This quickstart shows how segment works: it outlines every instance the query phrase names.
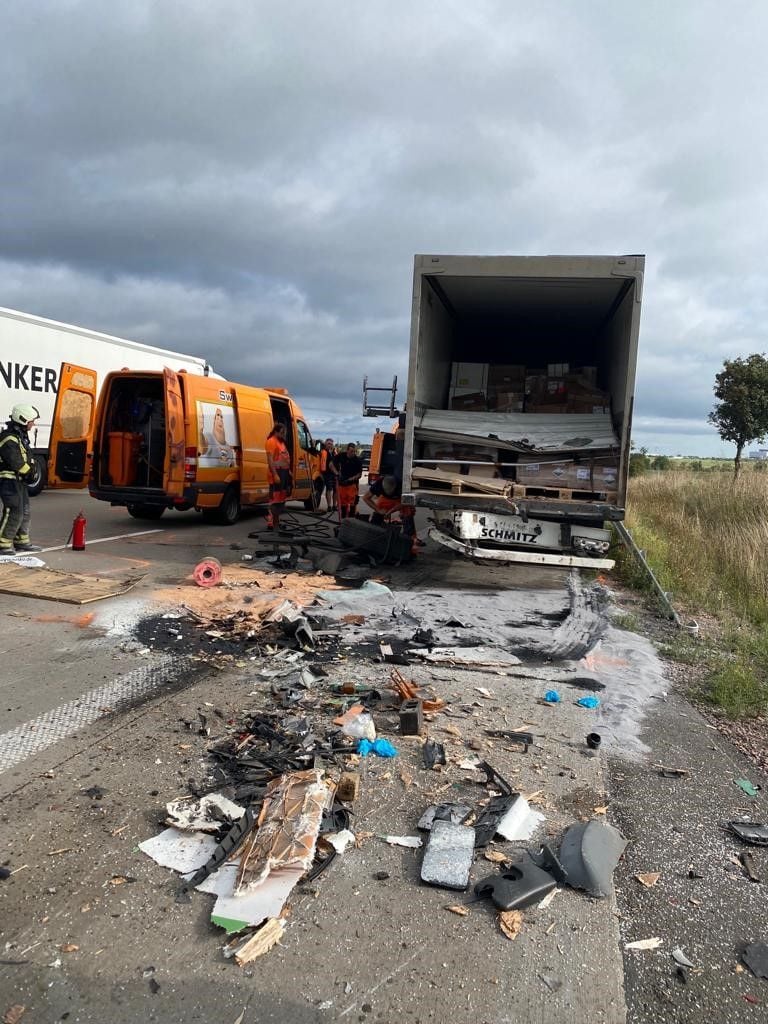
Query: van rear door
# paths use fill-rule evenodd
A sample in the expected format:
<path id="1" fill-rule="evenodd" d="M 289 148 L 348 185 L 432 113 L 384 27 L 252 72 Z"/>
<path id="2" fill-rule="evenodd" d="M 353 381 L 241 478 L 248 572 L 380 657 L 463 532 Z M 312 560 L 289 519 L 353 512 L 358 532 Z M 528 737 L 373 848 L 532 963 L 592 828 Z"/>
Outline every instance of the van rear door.
<path id="1" fill-rule="evenodd" d="M 165 483 L 164 488 L 168 495 L 182 497 L 184 489 L 185 455 L 185 422 L 181 380 L 178 374 L 168 368 L 164 368 L 165 415 L 166 431 L 166 448 L 164 468 Z"/>
<path id="2" fill-rule="evenodd" d="M 97 375 L 94 370 L 63 362 L 61 368 L 50 436 L 48 470 L 48 488 L 81 489 L 87 487 L 90 468 L 96 405 Z"/>

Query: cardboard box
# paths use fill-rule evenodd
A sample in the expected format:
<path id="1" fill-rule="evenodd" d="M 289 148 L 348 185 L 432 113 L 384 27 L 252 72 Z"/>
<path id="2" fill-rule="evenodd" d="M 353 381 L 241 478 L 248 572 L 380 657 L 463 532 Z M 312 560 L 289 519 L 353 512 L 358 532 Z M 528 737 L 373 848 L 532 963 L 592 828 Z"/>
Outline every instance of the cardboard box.
<path id="1" fill-rule="evenodd" d="M 547 375 L 550 377 L 563 377 L 570 373 L 570 365 L 567 363 L 553 363 L 547 365 Z"/>
<path id="2" fill-rule="evenodd" d="M 525 366 L 521 364 L 501 365 L 490 364 L 488 368 L 487 383 L 488 390 L 511 391 L 523 391 L 526 372 Z"/>
<path id="3" fill-rule="evenodd" d="M 536 462 L 525 457 L 519 460 L 515 468 L 515 476 L 517 482 L 527 486 L 554 487 L 566 488 L 571 486 L 569 482 L 569 466 L 567 462 L 556 462 L 552 461 Z"/>
<path id="4" fill-rule="evenodd" d="M 449 408 L 453 410 L 472 411 L 488 411 L 488 401 L 485 393 L 480 391 L 474 391 L 464 388 L 453 388 L 450 393 L 449 400 Z"/>
<path id="5" fill-rule="evenodd" d="M 451 389 L 463 388 L 478 392 L 485 393 L 487 389 L 488 369 L 488 363 L 454 362 L 452 366 Z"/>
<path id="6" fill-rule="evenodd" d="M 520 412 L 524 411 L 525 403 L 525 396 L 522 392 L 516 391 L 507 392 L 503 391 L 489 392 L 488 399 L 490 409 L 500 412 Z"/>

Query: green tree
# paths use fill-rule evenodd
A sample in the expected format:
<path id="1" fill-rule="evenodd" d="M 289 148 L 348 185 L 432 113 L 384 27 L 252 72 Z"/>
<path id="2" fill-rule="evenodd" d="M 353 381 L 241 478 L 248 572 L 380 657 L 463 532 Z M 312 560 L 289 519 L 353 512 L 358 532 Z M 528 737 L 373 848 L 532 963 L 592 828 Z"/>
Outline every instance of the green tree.
<path id="1" fill-rule="evenodd" d="M 630 455 L 629 468 L 629 476 L 631 477 L 643 475 L 648 472 L 651 466 L 647 448 L 643 447 L 636 451 L 632 451 Z"/>
<path id="2" fill-rule="evenodd" d="M 652 460 L 651 467 L 652 469 L 660 471 L 665 471 L 670 469 L 672 464 L 670 458 L 664 455 L 658 455 Z"/>
<path id="3" fill-rule="evenodd" d="M 747 357 L 724 361 L 722 370 L 715 377 L 714 395 L 718 401 L 707 420 L 716 427 L 721 438 L 736 445 L 736 453 L 734 461 L 734 477 L 738 478 L 740 472 L 742 455 L 745 446 L 753 442 L 762 440 L 768 431 L 768 361 L 764 354 L 754 354 Z"/>

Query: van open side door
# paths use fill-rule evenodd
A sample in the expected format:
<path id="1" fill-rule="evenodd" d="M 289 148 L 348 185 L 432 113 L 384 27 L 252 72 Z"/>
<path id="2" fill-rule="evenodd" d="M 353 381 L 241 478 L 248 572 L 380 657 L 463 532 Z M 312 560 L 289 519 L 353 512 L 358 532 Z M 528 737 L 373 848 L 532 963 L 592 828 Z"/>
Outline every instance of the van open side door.
<path id="1" fill-rule="evenodd" d="M 185 457 L 185 423 L 182 384 L 178 374 L 166 367 L 163 371 L 164 379 L 166 439 L 166 449 L 164 466 L 165 490 L 168 495 L 182 497 L 184 489 Z"/>
<path id="2" fill-rule="evenodd" d="M 50 437 L 48 468 L 48 487 L 63 489 L 81 489 L 87 487 L 90 469 L 90 457 L 93 445 L 93 429 L 96 409 L 97 375 L 94 370 L 62 363 Z"/>

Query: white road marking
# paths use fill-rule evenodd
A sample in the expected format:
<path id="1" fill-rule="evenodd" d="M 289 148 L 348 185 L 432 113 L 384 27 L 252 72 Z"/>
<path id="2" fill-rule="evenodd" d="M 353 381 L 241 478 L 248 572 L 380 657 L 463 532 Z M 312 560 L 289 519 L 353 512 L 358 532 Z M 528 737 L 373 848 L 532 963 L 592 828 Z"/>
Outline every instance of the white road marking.
<path id="1" fill-rule="evenodd" d="M 164 532 L 160 529 L 154 529 L 150 530 L 140 531 L 90 540 L 87 541 L 86 546 L 106 542 L 119 540 L 139 536 L 143 536 L 160 532 Z M 47 547 L 42 549 L 41 553 L 70 549 L 70 543 L 52 547 Z"/>
<path id="2" fill-rule="evenodd" d="M 54 744 L 103 717 L 120 709 L 122 705 L 150 695 L 152 691 L 188 672 L 196 663 L 188 657 L 166 654 L 154 658 L 153 662 L 113 680 L 0 735 L 0 774 L 24 760 Z"/>

